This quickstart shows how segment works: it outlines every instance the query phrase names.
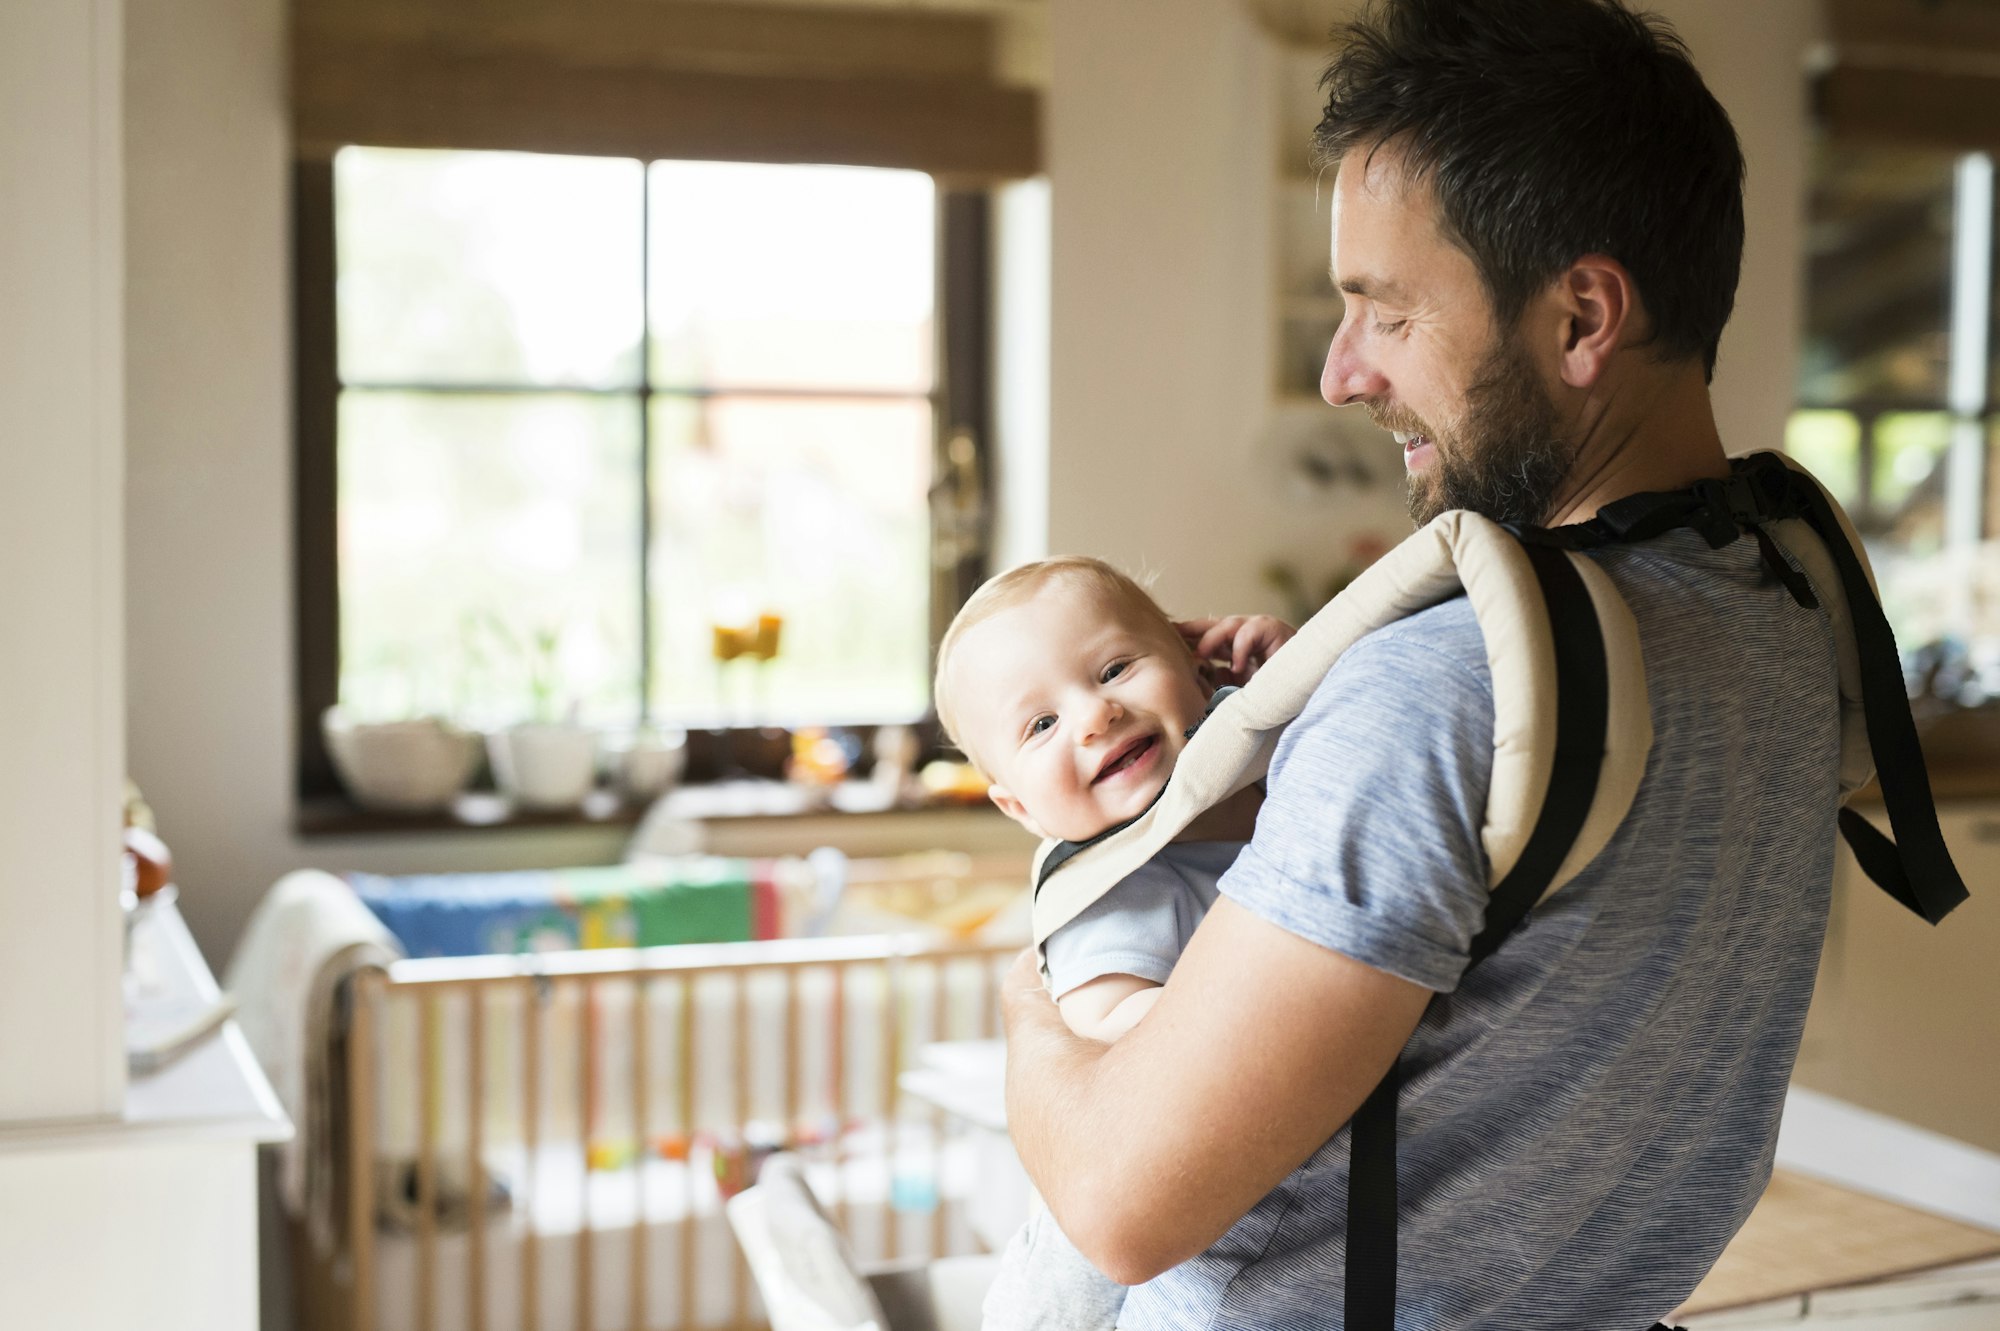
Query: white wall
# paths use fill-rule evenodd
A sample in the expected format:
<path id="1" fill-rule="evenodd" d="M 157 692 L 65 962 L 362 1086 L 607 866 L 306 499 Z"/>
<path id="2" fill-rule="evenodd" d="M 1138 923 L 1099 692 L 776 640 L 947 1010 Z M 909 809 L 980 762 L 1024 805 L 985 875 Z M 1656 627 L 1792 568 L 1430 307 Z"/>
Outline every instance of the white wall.
<path id="1" fill-rule="evenodd" d="M 1277 608 L 1258 573 L 1271 558 L 1288 558 L 1316 578 L 1344 562 L 1347 540 L 1360 531 L 1406 532 L 1399 491 L 1386 487 L 1334 506 L 1306 507 L 1283 501 L 1254 446 L 1271 404 L 1272 193 L 1276 177 L 1278 51 L 1240 6 L 1211 0 L 1052 0 L 1053 87 L 1047 112 L 1053 246 L 1049 529 L 1053 550 L 1090 552 L 1155 576 L 1154 589 L 1172 612 L 1190 614 Z"/>
<path id="2" fill-rule="evenodd" d="M 1811 130 L 1802 71 L 1806 49 L 1821 36 L 1823 17 L 1819 0 L 1758 0 L 1753 12 L 1738 0 L 1651 0 L 1647 6 L 1669 17 L 1690 47 L 1698 67 L 1735 124 L 1747 160 L 1745 261 L 1734 313 L 1721 345 L 1713 396 L 1724 445 L 1734 454 L 1782 447 L 1783 427 L 1795 401 L 1796 364 L 1803 320 L 1804 230 Z"/>
<path id="3" fill-rule="evenodd" d="M 120 484 L 121 414 L 119 7 L 117 0 L 66 0 L 0 8 L 0 311 L 0 569 L 0 1052 L 0 1121 L 116 1115 L 124 1100 L 118 887 L 120 790 L 122 781 Z"/>

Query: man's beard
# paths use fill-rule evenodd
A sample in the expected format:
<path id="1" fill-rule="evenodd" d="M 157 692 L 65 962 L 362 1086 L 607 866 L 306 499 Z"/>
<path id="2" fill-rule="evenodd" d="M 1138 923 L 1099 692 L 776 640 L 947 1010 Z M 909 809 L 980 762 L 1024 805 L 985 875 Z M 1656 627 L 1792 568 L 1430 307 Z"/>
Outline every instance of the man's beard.
<path id="1" fill-rule="evenodd" d="M 1465 508 L 1501 523 L 1538 526 L 1546 521 L 1574 459 L 1574 448 L 1563 436 L 1555 405 L 1542 388 L 1535 368 L 1513 337 L 1502 335 L 1465 394 L 1464 408 L 1449 436 L 1441 436 L 1419 423 L 1393 421 L 1394 412 L 1375 414 L 1378 425 L 1424 436 L 1433 444 L 1430 465 L 1408 477 L 1407 509 L 1419 527 L 1446 511 Z"/>

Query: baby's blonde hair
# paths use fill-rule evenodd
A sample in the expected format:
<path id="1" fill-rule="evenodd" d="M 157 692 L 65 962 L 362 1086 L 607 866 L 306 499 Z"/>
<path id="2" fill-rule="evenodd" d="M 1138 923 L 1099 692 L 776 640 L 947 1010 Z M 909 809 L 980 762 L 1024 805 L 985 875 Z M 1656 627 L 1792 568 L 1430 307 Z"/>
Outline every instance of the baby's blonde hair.
<path id="1" fill-rule="evenodd" d="M 1171 617 L 1142 585 L 1116 567 L 1094 557 L 1073 555 L 1053 557 L 1025 563 L 989 579 L 971 595 L 952 620 L 938 647 L 933 688 L 934 705 L 946 738 L 976 765 L 984 766 L 966 744 L 960 728 L 960 715 L 948 681 L 950 661 L 967 630 L 1003 611 L 1023 603 L 1049 585 L 1059 581 L 1072 582 L 1097 593 L 1159 627 L 1170 641 L 1181 641 Z"/>

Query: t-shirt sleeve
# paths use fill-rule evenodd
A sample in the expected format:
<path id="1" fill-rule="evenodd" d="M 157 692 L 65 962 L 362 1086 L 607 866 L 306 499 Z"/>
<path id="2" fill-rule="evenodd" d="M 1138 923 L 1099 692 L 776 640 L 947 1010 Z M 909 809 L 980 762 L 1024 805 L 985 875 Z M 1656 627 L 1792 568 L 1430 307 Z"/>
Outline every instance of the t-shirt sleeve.
<path id="1" fill-rule="evenodd" d="M 1415 619 L 1362 640 L 1343 655 L 1279 742 L 1254 838 L 1219 884 L 1220 891 L 1246 909 L 1298 936 L 1435 991 L 1451 992 L 1468 964 L 1470 943 L 1482 925 L 1487 897 L 1486 859 L 1480 836 L 1492 768 L 1493 701 L 1477 627 L 1463 601 L 1424 613 L 1425 627 L 1444 634 L 1442 645 L 1427 642 Z"/>
<path id="2" fill-rule="evenodd" d="M 1052 995 L 1058 998 L 1086 982 L 1106 975 L 1128 974 L 1163 985 L 1183 949 L 1199 911 L 1189 886 L 1172 869 L 1155 861 L 1147 863 L 1117 883 L 1045 941 L 1044 948 Z"/>

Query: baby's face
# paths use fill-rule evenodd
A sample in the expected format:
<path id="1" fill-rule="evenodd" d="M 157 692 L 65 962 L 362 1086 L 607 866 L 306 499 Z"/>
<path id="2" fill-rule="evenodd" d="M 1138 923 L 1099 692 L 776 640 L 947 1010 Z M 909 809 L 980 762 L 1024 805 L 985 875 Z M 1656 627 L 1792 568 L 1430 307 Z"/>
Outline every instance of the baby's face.
<path id="1" fill-rule="evenodd" d="M 975 625 L 961 638 L 950 665 L 955 696 L 962 698 L 962 739 L 992 780 L 991 797 L 1006 813 L 1040 836 L 1082 841 L 1144 811 L 1164 786 L 1185 743 L 1185 733 L 1202 718 L 1209 698 L 1188 648 L 1165 627 L 1078 582 L 1056 578 L 1025 600 Z"/>

